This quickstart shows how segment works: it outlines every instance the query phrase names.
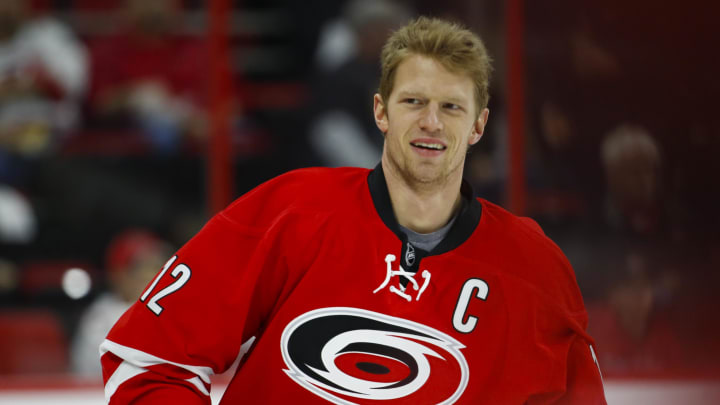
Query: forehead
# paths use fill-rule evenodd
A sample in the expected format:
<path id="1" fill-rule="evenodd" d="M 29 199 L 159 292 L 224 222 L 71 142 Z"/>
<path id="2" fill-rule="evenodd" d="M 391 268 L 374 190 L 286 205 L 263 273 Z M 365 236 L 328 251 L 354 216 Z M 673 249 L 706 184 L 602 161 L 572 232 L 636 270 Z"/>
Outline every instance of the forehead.
<path id="1" fill-rule="evenodd" d="M 411 55 L 399 64 L 396 73 L 391 98 L 396 95 L 409 93 L 414 94 L 420 94 L 430 98 L 451 99 L 468 103 L 473 101 L 473 82 L 467 74 L 453 72 L 447 69 L 439 62 L 432 58 L 420 55 Z"/>

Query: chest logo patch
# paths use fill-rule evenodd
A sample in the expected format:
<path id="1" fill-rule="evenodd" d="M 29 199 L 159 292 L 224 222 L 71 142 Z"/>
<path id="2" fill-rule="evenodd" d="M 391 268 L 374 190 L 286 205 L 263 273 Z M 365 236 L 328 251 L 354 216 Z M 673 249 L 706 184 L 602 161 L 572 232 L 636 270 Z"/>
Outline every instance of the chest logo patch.
<path id="1" fill-rule="evenodd" d="M 460 397 L 468 384 L 469 374 L 468 365 L 461 351 L 465 346 L 450 336 L 427 326 L 411 321 L 357 308 L 335 307 L 314 310 L 301 315 L 288 324 L 281 337 L 281 348 L 287 375 L 304 388 L 325 399 L 337 404 L 364 404 L 401 398 L 408 403 L 452 404 Z"/>
<path id="2" fill-rule="evenodd" d="M 431 276 L 430 272 L 427 269 L 423 271 L 421 275 L 424 281 L 423 281 L 422 287 L 415 278 L 416 273 L 407 271 L 399 264 L 397 270 L 392 270 L 392 264 L 396 259 L 395 255 L 389 254 L 385 257 L 386 267 L 386 276 L 382 284 L 373 291 L 373 295 L 386 287 L 394 276 L 401 276 L 407 278 L 417 292 L 415 296 L 415 300 L 418 301 L 425 290 L 428 286 Z M 399 283 L 397 287 L 393 285 L 389 286 L 389 291 L 396 294 L 410 302 L 412 301 L 412 296 L 406 292 L 406 287 Z"/>

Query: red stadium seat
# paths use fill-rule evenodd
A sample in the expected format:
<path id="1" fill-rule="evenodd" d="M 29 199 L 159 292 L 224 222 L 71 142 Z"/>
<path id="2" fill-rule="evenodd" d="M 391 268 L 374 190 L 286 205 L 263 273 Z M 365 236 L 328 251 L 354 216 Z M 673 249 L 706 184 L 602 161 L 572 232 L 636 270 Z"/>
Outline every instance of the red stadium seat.
<path id="1" fill-rule="evenodd" d="M 64 373 L 68 368 L 68 340 L 62 325 L 56 316 L 50 310 L 0 310 L 0 375 L 38 374 Z"/>

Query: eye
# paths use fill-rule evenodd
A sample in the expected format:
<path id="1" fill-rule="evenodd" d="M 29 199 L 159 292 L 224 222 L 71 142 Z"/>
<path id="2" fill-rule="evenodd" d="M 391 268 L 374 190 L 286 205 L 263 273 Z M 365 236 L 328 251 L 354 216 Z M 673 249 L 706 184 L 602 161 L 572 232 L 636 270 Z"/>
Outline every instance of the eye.
<path id="1" fill-rule="evenodd" d="M 456 104 L 450 103 L 444 103 L 443 106 L 443 108 L 451 110 L 461 110 L 462 108 L 461 106 Z"/>
<path id="2" fill-rule="evenodd" d="M 415 105 L 419 105 L 422 103 L 420 99 L 414 98 L 407 98 L 402 101 L 405 103 Z"/>

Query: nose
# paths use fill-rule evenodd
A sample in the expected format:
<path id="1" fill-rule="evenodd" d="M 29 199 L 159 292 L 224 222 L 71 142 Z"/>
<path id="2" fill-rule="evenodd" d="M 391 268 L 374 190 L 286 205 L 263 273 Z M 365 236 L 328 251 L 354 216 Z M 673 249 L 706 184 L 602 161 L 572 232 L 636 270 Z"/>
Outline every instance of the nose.
<path id="1" fill-rule="evenodd" d="M 443 124 L 439 116 L 439 106 L 435 103 L 429 103 L 425 109 L 423 109 L 422 114 L 419 121 L 419 127 L 424 131 L 431 132 L 435 132 L 443 130 Z"/>

